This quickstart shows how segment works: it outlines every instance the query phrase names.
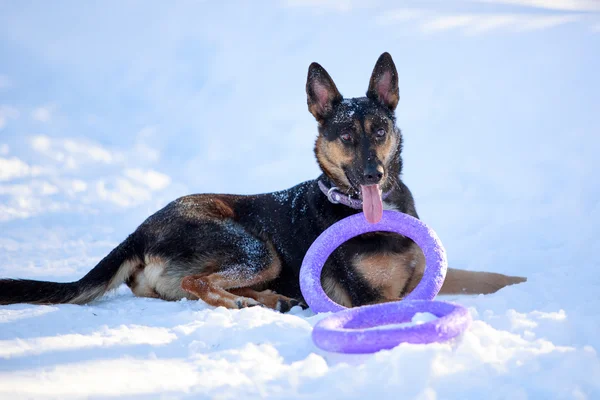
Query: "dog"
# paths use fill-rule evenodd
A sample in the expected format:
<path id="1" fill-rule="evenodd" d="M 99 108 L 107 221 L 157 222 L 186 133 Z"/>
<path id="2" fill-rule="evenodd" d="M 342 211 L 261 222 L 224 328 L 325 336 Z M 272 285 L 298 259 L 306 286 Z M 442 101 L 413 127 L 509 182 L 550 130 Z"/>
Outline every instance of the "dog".
<path id="1" fill-rule="evenodd" d="M 151 216 L 82 278 L 75 282 L 63 283 L 9 279 L 0 280 L 0 304 L 26 303 L 45 304 L 69 303 L 86 304 L 125 282 L 136 296 L 159 298 L 165 300 L 200 299 L 212 306 L 234 309 L 261 305 L 284 313 L 297 305 L 305 307 L 299 284 L 299 270 L 304 256 L 312 242 L 328 227 L 346 217 L 361 211 L 369 223 L 378 223 L 385 209 L 396 210 L 418 218 L 413 196 L 401 179 L 402 165 L 402 135 L 396 124 L 395 110 L 399 100 L 398 74 L 392 58 L 386 51 L 376 62 L 365 97 L 344 99 L 327 71 L 316 62 L 309 66 L 306 87 L 308 109 L 317 121 L 318 129 L 314 152 L 322 173 L 317 179 L 301 183 L 287 190 L 257 195 L 197 194 L 178 198 Z M 351 307 L 403 299 L 418 284 L 424 272 L 425 262 L 422 250 L 410 239 L 393 233 L 375 232 L 353 238 L 336 249 L 326 262 L 322 276 L 322 286 L 329 297 L 342 306 Z M 508 285 L 524 282 L 526 278 L 487 272 L 476 272 L 449 268 L 440 294 L 483 294 L 492 293 Z"/>

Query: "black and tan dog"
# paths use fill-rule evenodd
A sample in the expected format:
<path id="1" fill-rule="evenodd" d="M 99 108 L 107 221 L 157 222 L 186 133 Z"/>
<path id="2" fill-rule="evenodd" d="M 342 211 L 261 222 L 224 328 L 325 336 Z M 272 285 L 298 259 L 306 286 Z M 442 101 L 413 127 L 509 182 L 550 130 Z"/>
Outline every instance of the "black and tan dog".
<path id="1" fill-rule="evenodd" d="M 87 303 L 125 282 L 137 296 L 155 297 L 167 300 L 200 299 L 211 305 L 238 308 L 260 305 L 284 312 L 301 303 L 302 297 L 299 287 L 299 269 L 306 251 L 319 234 L 332 224 L 352 214 L 362 211 L 369 222 L 378 223 L 384 209 L 393 209 L 418 217 L 410 190 L 400 179 L 402 136 L 396 125 L 394 112 L 399 100 L 397 71 L 390 55 L 384 52 L 378 60 L 371 77 L 366 97 L 344 99 L 328 73 L 317 63 L 310 64 L 307 83 L 308 107 L 318 122 L 318 135 L 315 146 L 315 154 L 323 174 L 315 180 L 302 183 L 286 191 L 250 196 L 211 194 L 190 195 L 177 199 L 150 217 L 85 276 L 77 282 L 63 283 L 5 279 L 0 281 L 0 304 L 22 303 Z M 321 280 L 326 293 L 337 302 L 347 307 L 400 299 L 418 284 L 424 269 L 423 253 L 410 239 L 391 233 L 372 233 L 357 237 L 340 246 L 327 261 Z M 523 282 L 524 278 L 488 273 L 449 269 L 441 294 L 491 293 L 507 285 Z M 346 204 L 336 203 L 334 193 L 343 196 Z"/>

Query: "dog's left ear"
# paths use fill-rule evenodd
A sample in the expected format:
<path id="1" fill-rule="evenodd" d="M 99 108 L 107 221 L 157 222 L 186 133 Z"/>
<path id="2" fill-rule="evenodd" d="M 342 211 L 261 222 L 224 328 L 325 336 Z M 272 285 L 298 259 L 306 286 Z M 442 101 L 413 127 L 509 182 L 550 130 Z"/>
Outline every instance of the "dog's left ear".
<path id="1" fill-rule="evenodd" d="M 379 58 L 375 66 L 372 74 L 367 92 L 367 97 L 382 104 L 393 111 L 396 107 L 399 101 L 398 74 L 391 55 L 385 51 Z"/>

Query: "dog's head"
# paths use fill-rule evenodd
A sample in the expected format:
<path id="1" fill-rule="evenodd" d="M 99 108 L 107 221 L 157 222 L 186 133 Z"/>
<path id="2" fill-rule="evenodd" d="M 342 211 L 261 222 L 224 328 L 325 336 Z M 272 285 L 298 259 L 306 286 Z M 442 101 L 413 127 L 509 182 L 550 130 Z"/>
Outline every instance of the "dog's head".
<path id="1" fill-rule="evenodd" d="M 398 76 L 394 62 L 388 53 L 384 53 L 379 58 L 374 68 L 365 97 L 344 99 L 329 74 L 318 63 L 312 63 L 309 68 L 306 88 L 309 110 L 317 120 L 319 133 L 315 146 L 315 154 L 320 167 L 335 186 L 345 193 L 362 197 L 364 214 L 371 223 L 380 221 L 382 210 L 381 193 L 390 190 L 397 183 L 401 169 L 401 154 L 402 140 L 400 130 L 396 127 L 394 111 L 399 101 Z"/>

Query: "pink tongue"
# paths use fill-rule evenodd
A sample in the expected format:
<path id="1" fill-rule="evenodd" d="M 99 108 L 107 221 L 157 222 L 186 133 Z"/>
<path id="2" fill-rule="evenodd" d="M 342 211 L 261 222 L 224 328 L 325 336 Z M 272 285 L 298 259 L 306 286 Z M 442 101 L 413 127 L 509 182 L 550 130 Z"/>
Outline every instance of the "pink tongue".
<path id="1" fill-rule="evenodd" d="M 383 207 L 381 193 L 379 189 L 379 185 L 367 185 L 369 186 L 362 185 L 361 188 L 363 204 L 363 211 L 368 222 L 373 224 L 378 222 L 381 220 L 383 212 Z"/>

